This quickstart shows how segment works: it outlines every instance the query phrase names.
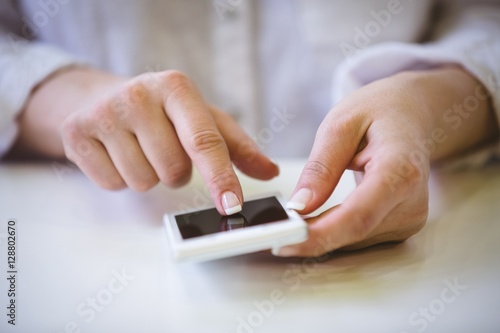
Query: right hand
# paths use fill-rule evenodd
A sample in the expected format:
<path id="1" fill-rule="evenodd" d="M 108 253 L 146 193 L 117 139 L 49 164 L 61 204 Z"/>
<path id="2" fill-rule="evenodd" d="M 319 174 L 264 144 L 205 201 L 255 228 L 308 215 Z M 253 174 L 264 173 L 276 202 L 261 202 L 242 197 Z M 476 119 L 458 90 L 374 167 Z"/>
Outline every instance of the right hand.
<path id="1" fill-rule="evenodd" d="M 128 80 L 120 79 L 109 80 L 108 88 L 92 94 L 78 103 L 82 107 L 77 107 L 64 119 L 60 128 L 60 136 L 66 157 L 78 165 L 81 170 L 98 185 L 107 189 L 120 189 L 128 186 L 137 191 L 145 191 L 160 182 L 172 187 L 183 185 L 190 179 L 192 163 L 197 167 L 219 212 L 223 214 L 232 214 L 241 209 L 243 198 L 241 187 L 232 166 L 232 162 L 242 171 L 252 177 L 264 180 L 276 176 L 279 171 L 277 166 L 267 157 L 260 152 L 257 146 L 229 115 L 206 103 L 190 79 L 178 70 L 154 73 L 147 73 Z"/>

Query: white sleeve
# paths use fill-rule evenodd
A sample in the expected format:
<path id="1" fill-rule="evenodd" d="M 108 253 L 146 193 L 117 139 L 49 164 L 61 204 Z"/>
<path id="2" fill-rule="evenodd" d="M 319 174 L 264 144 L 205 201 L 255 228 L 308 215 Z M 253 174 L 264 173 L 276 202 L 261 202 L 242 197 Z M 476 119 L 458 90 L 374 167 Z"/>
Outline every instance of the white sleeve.
<path id="1" fill-rule="evenodd" d="M 33 88 L 51 74 L 60 69 L 77 62 L 72 57 L 61 51 L 41 43 L 33 42 L 29 42 L 18 35 L 15 27 L 8 24 L 2 19 L 0 22 L 0 158 L 8 151 L 16 139 L 18 128 L 16 119 L 18 115 L 23 109 L 26 102 Z M 1 16 L 9 10 L 12 11 L 12 8 L 3 8 L 4 4 L 0 6 L 3 12 Z"/>
<path id="2" fill-rule="evenodd" d="M 373 81 L 407 70 L 427 69 L 446 64 L 459 64 L 476 77 L 490 92 L 493 106 L 499 123 L 500 117 L 500 1 L 484 4 L 471 2 L 467 4 L 463 3 L 449 7 L 445 20 L 437 25 L 433 32 L 432 42 L 424 44 L 416 44 L 393 42 L 380 44 L 364 50 L 347 59 L 339 66 L 334 75 L 334 87 L 333 96 L 334 102 L 338 102 L 343 97 L 354 90 Z M 500 156 L 500 147 L 498 143 L 493 147 L 486 148 L 456 162 L 461 166 L 473 166 L 482 165 L 494 155 Z"/>

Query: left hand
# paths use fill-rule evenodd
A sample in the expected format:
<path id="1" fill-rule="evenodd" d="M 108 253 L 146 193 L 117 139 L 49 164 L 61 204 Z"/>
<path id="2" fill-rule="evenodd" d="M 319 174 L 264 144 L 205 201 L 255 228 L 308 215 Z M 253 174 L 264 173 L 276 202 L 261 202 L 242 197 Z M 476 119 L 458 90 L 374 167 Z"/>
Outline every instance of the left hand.
<path id="1" fill-rule="evenodd" d="M 305 243 L 281 248 L 277 256 L 318 256 L 336 249 L 356 249 L 384 242 L 402 241 L 413 235 L 425 225 L 428 212 L 428 181 L 431 160 L 444 158 L 490 140 L 498 134 L 498 128 L 488 104 L 488 95 L 482 85 L 472 76 L 461 68 L 453 67 L 424 71 L 403 73 L 371 83 L 354 92 L 331 110 L 318 130 L 312 151 L 288 206 L 302 214 L 309 214 L 321 206 L 329 198 L 345 169 L 355 170 L 358 186 L 343 203 L 309 220 L 309 238 Z M 463 103 L 466 96 L 479 95 L 484 98 L 477 97 L 477 107 L 466 121 L 460 121 L 458 132 L 455 127 L 460 119 L 452 118 L 449 110 L 456 103 Z"/>

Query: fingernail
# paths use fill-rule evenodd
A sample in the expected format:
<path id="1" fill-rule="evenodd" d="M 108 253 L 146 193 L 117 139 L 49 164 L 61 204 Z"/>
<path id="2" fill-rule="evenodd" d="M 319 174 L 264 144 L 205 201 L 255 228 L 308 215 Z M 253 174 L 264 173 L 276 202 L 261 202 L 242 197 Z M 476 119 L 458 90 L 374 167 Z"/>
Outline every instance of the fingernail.
<path id="1" fill-rule="evenodd" d="M 299 211 L 303 210 L 312 198 L 312 192 L 310 189 L 306 188 L 302 188 L 297 191 L 287 203 L 285 208 L 292 209 L 298 211 Z"/>
<path id="2" fill-rule="evenodd" d="M 283 248 L 276 247 L 271 251 L 274 256 L 283 257 L 289 257 L 296 256 L 296 252 L 293 248 L 289 247 L 281 247 Z"/>
<path id="3" fill-rule="evenodd" d="M 240 212 L 242 209 L 241 203 L 235 193 L 231 192 L 227 191 L 229 192 L 225 192 L 222 196 L 222 203 L 224 210 L 227 215 L 231 215 Z"/>

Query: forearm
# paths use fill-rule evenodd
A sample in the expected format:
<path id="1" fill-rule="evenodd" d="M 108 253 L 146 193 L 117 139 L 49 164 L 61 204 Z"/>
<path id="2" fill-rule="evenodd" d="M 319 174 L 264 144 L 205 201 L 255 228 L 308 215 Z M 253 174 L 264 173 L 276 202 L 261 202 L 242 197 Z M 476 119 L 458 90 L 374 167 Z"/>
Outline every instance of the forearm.
<path id="1" fill-rule="evenodd" d="M 12 150 L 13 155 L 46 156 L 56 158 L 65 157 L 61 137 L 61 126 L 68 115 L 86 106 L 112 87 L 124 81 L 120 78 L 114 75 L 83 67 L 69 67 L 61 70 L 53 74 L 36 87 L 32 92 L 21 115 L 18 120 L 20 131 L 18 139 Z"/>

